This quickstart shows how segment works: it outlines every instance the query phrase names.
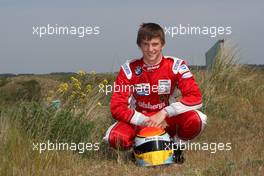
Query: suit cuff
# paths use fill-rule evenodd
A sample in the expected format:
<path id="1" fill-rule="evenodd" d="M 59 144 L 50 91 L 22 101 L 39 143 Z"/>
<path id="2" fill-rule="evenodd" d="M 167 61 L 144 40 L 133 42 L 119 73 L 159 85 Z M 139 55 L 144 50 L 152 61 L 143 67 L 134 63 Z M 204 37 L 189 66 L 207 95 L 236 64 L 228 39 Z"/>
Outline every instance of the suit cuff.
<path id="1" fill-rule="evenodd" d="M 134 114 L 131 119 L 130 122 L 131 124 L 138 125 L 142 125 L 144 121 L 148 119 L 148 117 L 147 117 L 143 114 L 139 112 L 138 113 L 135 109 L 134 112 Z"/>
<path id="2" fill-rule="evenodd" d="M 196 110 L 202 107 L 202 103 L 197 105 L 192 106 L 188 106 L 183 104 L 180 102 L 177 102 L 173 103 L 170 105 L 164 108 L 164 110 L 168 113 L 168 117 L 170 117 L 178 115 L 191 110 Z"/>

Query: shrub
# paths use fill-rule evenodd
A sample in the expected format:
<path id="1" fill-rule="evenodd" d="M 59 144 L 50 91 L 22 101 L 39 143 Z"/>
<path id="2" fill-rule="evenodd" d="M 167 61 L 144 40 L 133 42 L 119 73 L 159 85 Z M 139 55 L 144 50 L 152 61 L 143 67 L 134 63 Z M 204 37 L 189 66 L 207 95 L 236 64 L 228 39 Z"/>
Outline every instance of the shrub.
<path id="1" fill-rule="evenodd" d="M 17 91 L 16 95 L 16 99 L 19 100 L 37 101 L 39 101 L 41 97 L 41 87 L 37 80 L 28 80 L 30 81 L 25 81 L 19 82 L 16 84 L 21 85 Z"/>

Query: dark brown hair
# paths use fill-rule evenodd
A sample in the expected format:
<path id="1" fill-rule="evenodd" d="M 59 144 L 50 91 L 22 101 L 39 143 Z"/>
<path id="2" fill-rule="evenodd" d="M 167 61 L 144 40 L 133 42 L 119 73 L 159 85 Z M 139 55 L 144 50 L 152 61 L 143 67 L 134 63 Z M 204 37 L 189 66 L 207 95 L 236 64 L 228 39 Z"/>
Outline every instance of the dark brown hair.
<path id="1" fill-rule="evenodd" d="M 140 48 L 140 45 L 142 40 L 150 40 L 154 38 L 159 37 L 163 46 L 165 43 L 165 35 L 163 30 L 161 26 L 155 23 L 143 23 L 140 27 L 138 31 L 137 40 L 137 44 Z"/>

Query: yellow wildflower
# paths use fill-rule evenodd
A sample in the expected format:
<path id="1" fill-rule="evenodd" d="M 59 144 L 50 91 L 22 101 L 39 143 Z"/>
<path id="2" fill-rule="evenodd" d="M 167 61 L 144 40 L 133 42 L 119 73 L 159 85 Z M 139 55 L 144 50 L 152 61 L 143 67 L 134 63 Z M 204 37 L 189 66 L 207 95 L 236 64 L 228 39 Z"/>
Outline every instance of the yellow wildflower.
<path id="1" fill-rule="evenodd" d="M 72 76 L 71 78 L 70 78 L 72 82 L 76 83 L 80 82 L 78 79 Z"/>
<path id="2" fill-rule="evenodd" d="M 70 99 L 74 99 L 75 98 L 75 94 L 73 94 L 69 96 Z"/>
<path id="3" fill-rule="evenodd" d="M 78 75 L 82 77 L 86 75 L 86 72 L 82 70 L 79 70 L 78 73 Z"/>
<path id="4" fill-rule="evenodd" d="M 99 86 L 99 88 L 104 88 L 104 84 L 100 83 Z"/>
<path id="5" fill-rule="evenodd" d="M 80 94 L 81 98 L 85 98 L 86 96 L 86 94 L 82 92 Z"/>
<path id="6" fill-rule="evenodd" d="M 48 102 L 51 102 L 52 101 L 52 97 L 48 96 L 47 99 Z"/>
<path id="7" fill-rule="evenodd" d="M 54 95 L 54 91 L 53 90 L 49 90 L 46 97 L 47 101 L 51 101 L 53 99 Z"/>
<path id="8" fill-rule="evenodd" d="M 63 93 L 67 91 L 69 87 L 70 86 L 66 83 L 61 83 L 59 86 L 58 91 L 59 93 Z"/>
<path id="9" fill-rule="evenodd" d="M 78 90 L 81 90 L 81 82 L 78 82 L 74 83 L 74 88 Z"/>
<path id="10" fill-rule="evenodd" d="M 78 90 L 81 90 L 81 83 L 77 78 L 73 77 L 71 77 L 71 80 L 73 83 L 74 88 Z"/>
<path id="11" fill-rule="evenodd" d="M 48 93 L 48 95 L 53 95 L 54 93 L 54 91 L 53 90 L 49 90 Z"/>
<path id="12" fill-rule="evenodd" d="M 98 102 L 97 104 L 98 106 L 102 106 L 101 102 Z"/>
<path id="13" fill-rule="evenodd" d="M 92 91 L 92 86 L 90 84 L 86 85 L 86 86 L 85 90 L 86 88 L 86 93 L 88 93 Z"/>
<path id="14" fill-rule="evenodd" d="M 102 84 L 106 85 L 107 83 L 108 85 L 108 80 L 106 79 L 105 78 L 102 82 Z"/>

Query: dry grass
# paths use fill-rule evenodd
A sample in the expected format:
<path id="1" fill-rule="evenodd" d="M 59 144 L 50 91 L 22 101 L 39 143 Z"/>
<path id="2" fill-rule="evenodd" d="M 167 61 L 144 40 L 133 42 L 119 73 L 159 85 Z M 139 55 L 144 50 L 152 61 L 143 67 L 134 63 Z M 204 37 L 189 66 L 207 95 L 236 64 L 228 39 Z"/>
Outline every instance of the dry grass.
<path id="1" fill-rule="evenodd" d="M 199 71 L 195 72 L 196 78 L 203 91 L 205 104 L 203 111 L 208 115 L 208 126 L 202 135 L 197 138 L 194 142 L 205 143 L 231 143 L 232 150 L 228 151 L 218 151 L 214 154 L 209 151 L 185 151 L 186 161 L 183 165 L 177 165 L 149 168 L 142 168 L 135 165 L 126 157 L 127 153 L 113 150 L 108 148 L 104 143 L 100 143 L 100 151 L 81 154 L 76 152 L 64 151 L 47 151 L 41 154 L 32 149 L 32 143 L 39 140 L 31 137 L 20 125 L 19 121 L 12 120 L 11 116 L 17 116 L 17 107 L 8 107 L 2 106 L 0 109 L 0 175 L 99 175 L 143 175 L 167 176 L 174 175 L 264 175 L 264 153 L 263 149 L 264 143 L 264 125 L 263 121 L 264 111 L 264 72 L 260 70 L 255 70 L 251 68 L 246 68 L 231 61 L 235 57 L 229 52 L 222 54 L 215 66 L 214 71 L 210 72 Z M 109 111 L 108 102 L 104 102 L 106 106 L 102 106 L 95 109 L 84 119 L 90 122 L 96 122 L 96 126 L 90 132 L 91 140 L 100 142 L 104 132 L 113 121 Z M 47 87 L 57 85 L 56 81 L 50 81 L 51 85 L 47 85 L 49 81 L 43 81 L 40 86 Z"/>

